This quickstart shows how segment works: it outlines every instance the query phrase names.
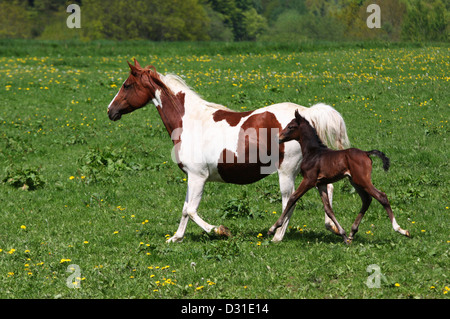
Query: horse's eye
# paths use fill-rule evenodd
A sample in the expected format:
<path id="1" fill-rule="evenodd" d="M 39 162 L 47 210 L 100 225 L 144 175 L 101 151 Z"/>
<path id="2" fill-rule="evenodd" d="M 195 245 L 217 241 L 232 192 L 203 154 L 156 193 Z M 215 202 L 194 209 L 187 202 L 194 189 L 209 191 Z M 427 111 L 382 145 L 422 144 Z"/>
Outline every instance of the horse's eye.
<path id="1" fill-rule="evenodd" d="M 131 84 L 128 84 L 124 83 L 123 85 L 124 89 L 128 89 L 130 86 L 131 88 Z"/>

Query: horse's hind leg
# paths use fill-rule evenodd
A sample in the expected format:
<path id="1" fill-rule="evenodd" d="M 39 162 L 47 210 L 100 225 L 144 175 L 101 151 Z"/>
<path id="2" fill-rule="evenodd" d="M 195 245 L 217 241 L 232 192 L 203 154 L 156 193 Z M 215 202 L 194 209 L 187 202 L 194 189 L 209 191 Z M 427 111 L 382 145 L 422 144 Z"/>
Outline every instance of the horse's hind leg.
<path id="1" fill-rule="evenodd" d="M 325 211 L 330 219 L 331 219 L 336 226 L 340 235 L 341 235 L 345 243 L 349 244 L 349 241 L 345 232 L 345 231 L 340 225 L 336 219 L 333 211 L 330 204 L 327 191 L 327 186 L 325 185 L 318 185 L 318 190 L 321 196 Z"/>
<path id="2" fill-rule="evenodd" d="M 372 197 L 361 187 L 355 183 L 351 182 L 354 188 L 355 188 L 359 195 L 362 201 L 362 207 L 354 223 L 353 223 L 349 237 L 349 240 L 352 241 L 355 235 L 358 231 L 359 225 L 365 213 L 369 207 L 372 201 Z"/>

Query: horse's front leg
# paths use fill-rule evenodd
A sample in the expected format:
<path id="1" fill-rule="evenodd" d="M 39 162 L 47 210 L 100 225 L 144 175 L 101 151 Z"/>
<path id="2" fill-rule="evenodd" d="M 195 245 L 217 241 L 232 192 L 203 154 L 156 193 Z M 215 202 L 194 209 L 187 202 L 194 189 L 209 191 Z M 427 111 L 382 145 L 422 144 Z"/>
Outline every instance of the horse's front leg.
<path id="1" fill-rule="evenodd" d="M 222 226 L 215 226 L 210 224 L 206 222 L 198 215 L 197 210 L 200 203 L 206 179 L 202 177 L 192 176 L 188 176 L 188 187 L 185 201 L 182 213 L 182 217 L 177 231 L 174 236 L 168 239 L 167 242 L 179 242 L 183 240 L 186 229 L 189 219 L 191 219 L 204 230 L 209 234 L 213 229 L 216 234 L 223 236 L 230 236 L 230 232 L 226 227 Z"/>
<path id="2" fill-rule="evenodd" d="M 189 216 L 187 212 L 188 202 L 188 198 L 189 190 L 187 190 L 186 198 L 184 204 L 182 212 L 182 216 L 177 230 L 175 234 L 170 238 L 167 241 L 167 243 L 174 242 L 180 242 L 183 240 L 186 228 L 189 220 Z"/>

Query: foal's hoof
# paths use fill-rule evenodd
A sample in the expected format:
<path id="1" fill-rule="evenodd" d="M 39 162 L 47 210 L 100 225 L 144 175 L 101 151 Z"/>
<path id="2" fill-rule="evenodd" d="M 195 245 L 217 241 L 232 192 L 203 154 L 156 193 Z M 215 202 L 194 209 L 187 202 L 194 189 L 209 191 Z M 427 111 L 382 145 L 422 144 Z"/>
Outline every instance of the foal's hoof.
<path id="1" fill-rule="evenodd" d="M 403 235 L 407 237 L 411 237 L 410 232 L 407 230 L 401 229 L 403 228 L 398 228 L 397 231 L 398 232 Z"/>
<path id="2" fill-rule="evenodd" d="M 353 238 L 351 237 L 343 236 L 344 243 L 348 245 L 350 245 L 352 242 Z"/>
<path id="3" fill-rule="evenodd" d="M 214 230 L 217 235 L 227 237 L 231 237 L 231 233 L 229 229 L 226 227 L 222 225 L 218 226 L 220 227 L 215 228 L 215 230 Z"/>
<path id="4" fill-rule="evenodd" d="M 329 224 L 325 224 L 325 228 L 336 235 L 342 236 L 340 235 L 342 234 L 340 234 L 338 229 L 336 225 L 332 224 L 334 225 Z"/>

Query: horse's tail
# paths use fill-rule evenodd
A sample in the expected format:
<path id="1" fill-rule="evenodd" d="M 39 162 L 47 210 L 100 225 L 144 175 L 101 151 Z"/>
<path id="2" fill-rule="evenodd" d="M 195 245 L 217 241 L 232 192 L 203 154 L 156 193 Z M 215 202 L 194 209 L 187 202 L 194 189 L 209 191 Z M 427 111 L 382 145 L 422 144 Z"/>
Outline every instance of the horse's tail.
<path id="1" fill-rule="evenodd" d="M 372 155 L 378 156 L 383 162 L 383 169 L 387 172 L 390 166 L 390 159 L 382 152 L 378 150 L 372 150 L 367 152 L 366 152 L 369 156 Z"/>
<path id="2" fill-rule="evenodd" d="M 302 113 L 316 130 L 323 143 L 332 148 L 339 149 L 344 149 L 349 147 L 350 145 L 344 120 L 340 113 L 330 106 L 322 103 L 319 103 L 305 109 Z"/>

